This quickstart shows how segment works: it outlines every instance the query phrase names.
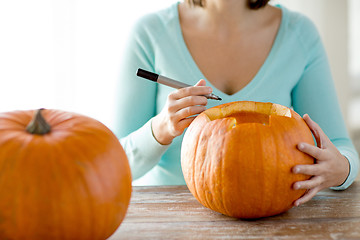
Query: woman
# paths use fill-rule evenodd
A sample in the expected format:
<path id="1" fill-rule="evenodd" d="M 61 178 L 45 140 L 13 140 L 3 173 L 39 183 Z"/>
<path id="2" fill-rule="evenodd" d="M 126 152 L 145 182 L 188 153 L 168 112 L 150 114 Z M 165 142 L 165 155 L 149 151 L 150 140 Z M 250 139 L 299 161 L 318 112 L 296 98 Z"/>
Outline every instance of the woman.
<path id="1" fill-rule="evenodd" d="M 300 14 L 291 11 L 281 6 L 272 6 L 267 4 L 268 0 L 190 0 L 185 2 L 177 3 L 166 9 L 146 16 L 139 20 L 132 32 L 120 79 L 118 115 L 118 134 L 129 158 L 135 185 L 164 185 L 185 184 L 181 171 L 180 158 L 180 150 L 183 132 L 197 114 L 220 103 L 202 96 L 212 92 L 223 99 L 221 103 L 244 100 L 271 102 L 293 107 L 295 111 L 302 115 L 314 134 L 318 143 L 317 148 L 301 142 L 298 149 L 316 158 L 316 165 L 296 165 L 292 171 L 313 176 L 310 180 L 294 183 L 294 189 L 308 189 L 307 193 L 293 204 L 297 206 L 311 199 L 320 190 L 330 187 L 336 190 L 345 189 L 353 182 L 358 172 L 359 164 L 358 156 L 346 131 L 339 107 L 326 55 L 318 33 L 311 21 Z M 148 82 L 135 76 L 137 68 L 149 70 L 195 86 L 178 90 Z"/>

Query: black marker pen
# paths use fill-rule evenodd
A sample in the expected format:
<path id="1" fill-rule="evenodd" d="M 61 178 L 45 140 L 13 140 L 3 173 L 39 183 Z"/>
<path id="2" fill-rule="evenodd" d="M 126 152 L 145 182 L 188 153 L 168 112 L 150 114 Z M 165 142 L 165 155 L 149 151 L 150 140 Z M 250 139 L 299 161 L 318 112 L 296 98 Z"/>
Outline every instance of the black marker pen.
<path id="1" fill-rule="evenodd" d="M 137 72 L 137 76 L 156 82 L 170 87 L 178 89 L 192 86 L 166 77 L 161 75 L 150 72 L 139 68 Z M 212 94 L 205 95 L 206 98 L 211 99 L 218 100 L 222 100 L 221 98 L 211 93 Z"/>

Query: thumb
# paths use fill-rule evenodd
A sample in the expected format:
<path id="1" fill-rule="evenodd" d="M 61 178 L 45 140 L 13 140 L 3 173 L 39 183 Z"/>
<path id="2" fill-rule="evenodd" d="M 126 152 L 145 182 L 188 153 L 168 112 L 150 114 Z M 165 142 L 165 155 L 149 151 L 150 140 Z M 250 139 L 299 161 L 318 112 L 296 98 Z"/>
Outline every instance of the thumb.
<path id="1" fill-rule="evenodd" d="M 327 142 L 326 144 L 326 139 L 327 137 L 318 124 L 312 120 L 308 114 L 304 114 L 303 118 L 309 127 L 311 131 L 315 137 L 317 144 L 318 147 L 321 148 L 326 148 Z"/>
<path id="2" fill-rule="evenodd" d="M 206 81 L 203 79 L 202 79 L 198 81 L 194 86 L 206 86 Z"/>

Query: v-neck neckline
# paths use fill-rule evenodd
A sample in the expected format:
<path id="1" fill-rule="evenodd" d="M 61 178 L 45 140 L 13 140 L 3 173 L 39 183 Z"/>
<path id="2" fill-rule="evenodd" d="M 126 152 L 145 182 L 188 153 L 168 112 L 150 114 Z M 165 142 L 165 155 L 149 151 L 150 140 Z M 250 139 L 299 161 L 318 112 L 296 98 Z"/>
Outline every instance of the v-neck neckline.
<path id="1" fill-rule="evenodd" d="M 182 56 L 185 61 L 184 62 L 188 65 L 187 69 L 191 70 L 192 75 L 198 80 L 202 79 L 206 80 L 208 86 L 212 87 L 215 94 L 220 94 L 222 97 L 231 98 L 235 96 L 243 95 L 247 95 L 250 93 L 261 83 L 266 72 L 267 67 L 270 63 L 278 48 L 283 34 L 286 17 L 285 15 L 286 13 L 281 5 L 277 5 L 276 7 L 279 7 L 281 11 L 281 19 L 279 27 L 276 36 L 269 53 L 264 62 L 256 74 L 251 81 L 238 91 L 231 95 L 223 92 L 213 85 L 205 76 L 201 71 L 197 64 L 193 58 L 185 42 L 182 31 L 180 22 L 178 6 L 181 2 L 177 2 L 173 7 L 176 14 L 176 31 L 178 43 L 180 47 Z"/>

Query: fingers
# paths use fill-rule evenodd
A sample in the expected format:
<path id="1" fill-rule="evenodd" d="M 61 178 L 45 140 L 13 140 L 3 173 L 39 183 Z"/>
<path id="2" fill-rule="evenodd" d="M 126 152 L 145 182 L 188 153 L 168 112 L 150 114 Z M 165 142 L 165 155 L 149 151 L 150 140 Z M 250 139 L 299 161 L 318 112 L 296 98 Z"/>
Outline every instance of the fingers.
<path id="1" fill-rule="evenodd" d="M 173 92 L 168 96 L 168 112 L 176 115 L 177 120 L 179 120 L 194 115 L 198 114 L 207 109 L 204 107 L 207 105 L 208 101 L 204 95 L 206 95 L 212 92 L 212 88 L 204 85 L 207 83 L 202 78 L 195 86 L 191 87 L 183 88 Z"/>
<path id="2" fill-rule="evenodd" d="M 178 89 L 179 90 L 175 91 L 169 95 L 169 98 L 173 100 L 177 100 L 188 96 L 200 96 L 207 95 L 211 93 L 212 93 L 212 88 L 208 86 L 205 86 L 206 82 L 202 79 L 194 86 Z"/>
<path id="3" fill-rule="evenodd" d="M 298 149 L 303 152 L 317 159 L 322 159 L 323 151 L 324 150 L 316 146 L 311 145 L 307 143 L 299 143 L 297 146 Z"/>
<path id="4" fill-rule="evenodd" d="M 195 118 L 196 117 L 189 117 L 185 119 L 183 119 L 180 121 L 179 122 L 179 127 L 180 129 L 184 129 L 188 127 Z"/>
<path id="5" fill-rule="evenodd" d="M 294 183 L 293 187 L 295 190 L 302 189 L 312 189 L 321 186 L 323 182 L 323 178 L 319 176 L 315 176 L 310 179 L 305 181 L 299 181 Z"/>
<path id="6" fill-rule="evenodd" d="M 175 121 L 178 120 L 178 121 L 182 119 L 187 118 L 191 116 L 199 114 L 207 109 L 206 108 L 205 106 L 193 106 L 189 107 L 183 108 L 178 111 L 174 114 L 174 117 L 176 117 Z"/>
<path id="7" fill-rule="evenodd" d="M 206 85 L 206 81 L 203 79 L 199 80 L 194 86 L 205 86 Z"/>
<path id="8" fill-rule="evenodd" d="M 295 165 L 297 166 L 293 167 L 292 172 L 296 174 L 303 174 L 311 176 L 318 175 L 322 173 L 321 166 L 318 165 L 320 164 L 314 164 L 312 165 Z"/>
<path id="9" fill-rule="evenodd" d="M 297 199 L 294 203 L 295 206 L 298 206 L 312 199 L 318 192 L 324 188 L 325 188 L 324 183 L 324 178 L 321 174 L 321 167 L 317 164 L 313 165 L 298 165 L 293 168 L 293 172 L 299 174 L 313 175 L 312 176 L 309 180 L 295 182 L 293 185 L 293 189 L 297 190 L 302 189 L 307 189 L 307 191 L 301 198 Z"/>
<path id="10" fill-rule="evenodd" d="M 188 106 L 203 105 L 203 106 L 207 105 L 208 101 L 206 97 L 202 96 L 187 96 L 189 97 L 185 97 L 178 100 L 178 104 L 184 106 Z"/>
<path id="11" fill-rule="evenodd" d="M 298 199 L 294 202 L 294 206 L 300 206 L 300 205 L 305 203 L 313 198 L 320 190 L 321 189 L 316 188 L 312 188 L 314 189 L 311 189 L 305 193 L 302 197 Z"/>
<path id="12" fill-rule="evenodd" d="M 202 96 L 190 96 L 177 100 L 169 100 L 168 109 L 169 113 L 175 114 L 179 117 L 184 118 L 197 114 L 201 113 L 201 112 L 206 110 L 206 106 L 208 101 L 206 97 Z"/>
<path id="13" fill-rule="evenodd" d="M 308 180 L 295 182 L 293 185 L 293 189 L 307 189 L 307 192 L 300 198 L 294 202 L 295 207 L 308 201 L 316 195 L 316 193 L 325 188 L 333 186 L 337 186 L 345 181 L 348 175 L 349 169 L 347 159 L 343 156 L 341 154 L 322 130 L 319 125 L 312 120 L 306 113 L 303 118 L 315 137 L 317 143 L 317 147 L 307 143 L 300 143 L 296 146 L 299 150 L 311 156 L 316 159 L 316 163 L 312 165 L 297 165 L 291 170 L 296 174 L 303 174 L 313 176 Z"/>
<path id="14" fill-rule="evenodd" d="M 312 120 L 308 114 L 305 114 L 303 117 L 303 118 L 309 127 L 315 137 L 315 138 L 317 142 L 317 146 L 320 148 L 326 147 L 325 146 L 327 137 L 318 124 Z"/>
<path id="15" fill-rule="evenodd" d="M 153 123 L 153 130 L 154 134 L 159 142 L 164 143 L 169 143 L 177 136 L 181 134 L 190 124 L 194 119 L 196 115 L 206 110 L 206 106 L 208 102 L 207 98 L 204 95 L 210 94 L 212 92 L 212 88 L 208 86 L 205 86 L 206 84 L 205 80 L 201 80 L 194 86 L 188 87 L 176 90 L 168 95 L 168 98 L 165 106 Z"/>
<path id="16" fill-rule="evenodd" d="M 307 143 L 299 143 L 297 146 L 298 149 L 303 152 L 313 157 L 318 161 L 322 161 L 323 160 L 328 156 L 326 153 L 328 148 L 332 148 L 332 144 L 330 140 L 317 123 L 316 123 L 310 118 L 308 114 L 305 114 L 303 118 L 307 124 L 314 135 L 318 146 L 314 146 Z"/>

